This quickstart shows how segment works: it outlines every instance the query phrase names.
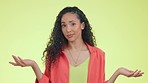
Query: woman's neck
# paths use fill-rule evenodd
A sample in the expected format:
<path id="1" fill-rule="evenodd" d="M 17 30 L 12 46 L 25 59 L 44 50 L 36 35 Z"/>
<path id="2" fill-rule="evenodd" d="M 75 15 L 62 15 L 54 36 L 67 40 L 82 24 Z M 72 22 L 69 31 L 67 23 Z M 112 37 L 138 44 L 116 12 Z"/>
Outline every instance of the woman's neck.
<path id="1" fill-rule="evenodd" d="M 67 48 L 68 48 L 72 50 L 76 50 L 80 48 L 80 47 L 85 45 L 84 41 L 82 40 L 79 41 L 69 42 L 68 43 Z"/>

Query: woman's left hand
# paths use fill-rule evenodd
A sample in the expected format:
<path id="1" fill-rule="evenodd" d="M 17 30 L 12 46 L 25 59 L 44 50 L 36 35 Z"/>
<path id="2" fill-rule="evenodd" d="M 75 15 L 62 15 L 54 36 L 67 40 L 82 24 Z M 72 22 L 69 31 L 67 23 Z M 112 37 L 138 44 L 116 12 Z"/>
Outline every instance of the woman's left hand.
<path id="1" fill-rule="evenodd" d="M 122 67 L 120 68 L 116 71 L 120 74 L 118 75 L 123 75 L 127 77 L 139 77 L 143 75 L 145 73 L 139 70 L 134 70 L 136 71 L 130 70 Z"/>

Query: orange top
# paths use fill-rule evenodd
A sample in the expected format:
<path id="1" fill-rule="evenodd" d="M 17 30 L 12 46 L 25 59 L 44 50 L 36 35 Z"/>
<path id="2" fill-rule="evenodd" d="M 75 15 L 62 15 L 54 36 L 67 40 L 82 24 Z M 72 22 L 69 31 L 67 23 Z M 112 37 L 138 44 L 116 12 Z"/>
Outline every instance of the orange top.
<path id="1" fill-rule="evenodd" d="M 89 61 L 88 70 L 87 83 L 107 83 L 107 81 L 105 81 L 105 53 L 100 49 L 96 47 L 90 46 L 90 45 L 86 43 L 86 45 L 90 53 L 90 57 Z M 64 51 L 62 51 L 62 52 L 58 60 L 58 61 L 54 67 L 51 67 L 51 71 L 49 72 L 47 64 L 46 67 L 44 74 L 42 74 L 42 77 L 40 81 L 39 81 L 36 79 L 35 83 L 69 83 L 69 77 L 70 79 L 69 75 L 70 77 L 69 73 L 69 69 L 70 65 Z"/>

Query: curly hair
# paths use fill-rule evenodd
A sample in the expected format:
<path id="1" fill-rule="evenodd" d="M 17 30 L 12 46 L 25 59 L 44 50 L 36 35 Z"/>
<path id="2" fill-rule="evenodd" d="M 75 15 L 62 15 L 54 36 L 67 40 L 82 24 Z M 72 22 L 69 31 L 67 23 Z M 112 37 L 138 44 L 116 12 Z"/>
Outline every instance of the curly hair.
<path id="1" fill-rule="evenodd" d="M 92 31 L 92 27 L 90 25 L 88 20 L 85 15 L 79 8 L 74 6 L 75 7 L 66 7 L 62 10 L 61 10 L 56 18 L 56 19 L 53 30 L 50 37 L 50 41 L 47 44 L 47 46 L 43 53 L 43 57 L 41 58 L 44 58 L 44 61 L 48 62 L 49 66 L 49 70 L 51 66 L 52 65 L 56 62 L 62 51 L 64 47 L 64 46 L 68 44 L 68 41 L 64 36 L 61 29 L 61 19 L 63 15 L 67 13 L 71 13 L 76 14 L 78 19 L 79 19 L 81 23 L 84 22 L 85 26 L 83 31 L 82 29 L 82 37 L 83 41 L 87 43 L 92 46 L 96 46 L 96 42 L 95 37 L 92 32 L 91 29 Z"/>

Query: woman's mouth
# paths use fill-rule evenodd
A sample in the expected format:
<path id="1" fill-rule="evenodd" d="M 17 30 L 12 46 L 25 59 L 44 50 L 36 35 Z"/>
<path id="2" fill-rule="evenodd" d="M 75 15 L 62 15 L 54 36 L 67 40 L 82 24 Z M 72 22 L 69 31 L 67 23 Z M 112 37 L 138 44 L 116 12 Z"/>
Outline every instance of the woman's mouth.
<path id="1" fill-rule="evenodd" d="M 72 38 L 73 36 L 73 34 L 71 34 L 67 35 L 68 38 Z"/>

